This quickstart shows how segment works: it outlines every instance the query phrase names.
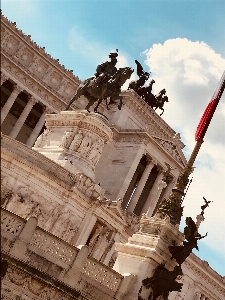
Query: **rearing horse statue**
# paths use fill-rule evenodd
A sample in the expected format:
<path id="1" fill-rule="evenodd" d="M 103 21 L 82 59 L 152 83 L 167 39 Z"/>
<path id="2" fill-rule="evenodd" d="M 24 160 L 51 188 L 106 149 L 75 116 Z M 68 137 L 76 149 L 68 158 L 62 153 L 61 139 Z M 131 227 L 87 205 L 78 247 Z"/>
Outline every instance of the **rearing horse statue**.
<path id="1" fill-rule="evenodd" d="M 110 97 L 110 104 L 114 103 L 114 100 L 120 99 L 120 104 L 118 105 L 118 109 L 121 109 L 122 105 L 122 96 L 120 96 L 121 91 L 121 87 L 127 79 L 129 79 L 134 70 L 129 67 L 119 68 L 115 74 L 110 78 L 104 78 L 101 84 L 96 83 L 96 78 L 95 76 L 88 78 L 81 83 L 78 88 L 74 96 L 69 103 L 65 110 L 69 110 L 71 104 L 75 101 L 82 95 L 86 97 L 88 101 L 88 105 L 84 108 L 89 111 L 89 109 L 96 101 L 97 104 L 93 111 L 97 112 L 98 107 L 103 100 Z"/>

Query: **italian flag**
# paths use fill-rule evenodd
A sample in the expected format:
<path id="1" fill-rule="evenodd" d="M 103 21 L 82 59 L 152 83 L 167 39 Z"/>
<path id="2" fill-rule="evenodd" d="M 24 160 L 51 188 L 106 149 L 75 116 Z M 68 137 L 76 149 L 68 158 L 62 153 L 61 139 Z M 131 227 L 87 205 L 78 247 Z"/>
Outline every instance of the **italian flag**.
<path id="1" fill-rule="evenodd" d="M 217 106 L 222 95 L 225 87 L 225 70 L 216 89 L 213 94 L 212 99 L 209 103 L 204 112 L 197 127 L 197 129 L 195 135 L 195 140 L 198 141 L 199 139 L 203 139 L 210 123 Z"/>

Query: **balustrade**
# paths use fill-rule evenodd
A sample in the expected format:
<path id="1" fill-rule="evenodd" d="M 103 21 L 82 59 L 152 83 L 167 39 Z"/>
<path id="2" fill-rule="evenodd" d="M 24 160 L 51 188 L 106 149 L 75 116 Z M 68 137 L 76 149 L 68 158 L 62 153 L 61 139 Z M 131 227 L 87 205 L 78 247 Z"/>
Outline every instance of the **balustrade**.
<path id="1" fill-rule="evenodd" d="M 97 281 L 111 290 L 115 292 L 117 291 L 120 284 L 123 278 L 123 276 L 110 269 L 110 268 L 100 263 L 96 260 L 92 258 L 88 258 L 85 263 L 83 267 L 83 273 L 88 276 Z"/>
<path id="2" fill-rule="evenodd" d="M 35 247 L 39 249 L 57 259 L 67 264 L 71 264 L 71 263 L 78 252 L 78 249 L 77 249 L 71 245 L 70 247 L 70 245 L 54 236 L 53 236 L 41 229 L 37 228 L 34 233 L 31 239 L 30 244 L 30 245 Z"/>

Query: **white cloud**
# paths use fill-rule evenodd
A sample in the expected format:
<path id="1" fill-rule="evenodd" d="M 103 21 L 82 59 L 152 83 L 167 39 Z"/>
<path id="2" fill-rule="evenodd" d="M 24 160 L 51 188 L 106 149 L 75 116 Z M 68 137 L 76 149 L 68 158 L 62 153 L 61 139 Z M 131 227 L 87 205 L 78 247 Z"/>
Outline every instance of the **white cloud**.
<path id="1" fill-rule="evenodd" d="M 193 42 L 186 39 L 177 38 L 177 39 L 166 40 L 164 44 L 154 44 L 152 48 L 145 51 L 146 59 L 146 63 L 150 68 L 152 75 L 156 82 L 154 85 L 154 94 L 165 87 L 170 101 L 165 104 L 165 112 L 162 116 L 169 125 L 181 133 L 182 139 L 187 146 L 184 150 L 188 159 L 195 144 L 194 136 L 197 125 L 206 107 L 210 100 L 222 74 L 225 69 L 225 59 L 218 54 L 206 44 L 202 42 Z M 225 178 L 225 93 L 221 99 L 208 130 L 206 135 L 195 164 L 196 168 L 192 175 L 193 179 L 184 201 L 184 217 L 191 216 L 194 220 L 196 215 L 200 213 L 203 202 L 203 196 L 208 200 L 213 201 L 205 211 L 205 220 L 201 225 L 199 231 L 203 234 L 208 231 L 208 236 L 202 241 L 211 248 L 219 252 L 224 256 L 225 250 L 224 234 L 225 230 L 224 212 L 225 212 L 224 190 Z"/>

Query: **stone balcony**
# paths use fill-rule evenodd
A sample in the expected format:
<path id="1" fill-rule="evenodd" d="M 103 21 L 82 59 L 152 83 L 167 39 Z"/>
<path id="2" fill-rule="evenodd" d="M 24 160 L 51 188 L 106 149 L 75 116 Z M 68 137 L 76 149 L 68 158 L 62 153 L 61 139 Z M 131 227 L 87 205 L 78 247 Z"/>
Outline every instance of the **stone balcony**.
<path id="1" fill-rule="evenodd" d="M 2 281 L 2 292 L 6 299 L 14 299 L 14 296 L 8 292 L 17 290 L 17 295 L 27 295 L 26 299 L 57 299 L 59 298 L 43 298 L 41 289 L 32 289 L 27 282 L 32 282 L 36 281 L 36 285 L 45 286 L 44 290 L 49 292 L 50 286 L 59 290 L 67 297 L 59 299 L 108 299 L 122 299 L 129 289 L 129 282 L 133 281 L 133 276 L 128 276 L 124 277 L 112 269 L 89 256 L 89 249 L 86 245 L 79 249 L 53 235 L 37 226 L 37 222 L 36 218 L 32 217 L 26 220 L 2 208 L 1 217 L 1 230 L 2 258 L 7 260 L 8 264 L 8 269 L 6 274 Z M 31 270 L 35 269 L 35 275 Z"/>

